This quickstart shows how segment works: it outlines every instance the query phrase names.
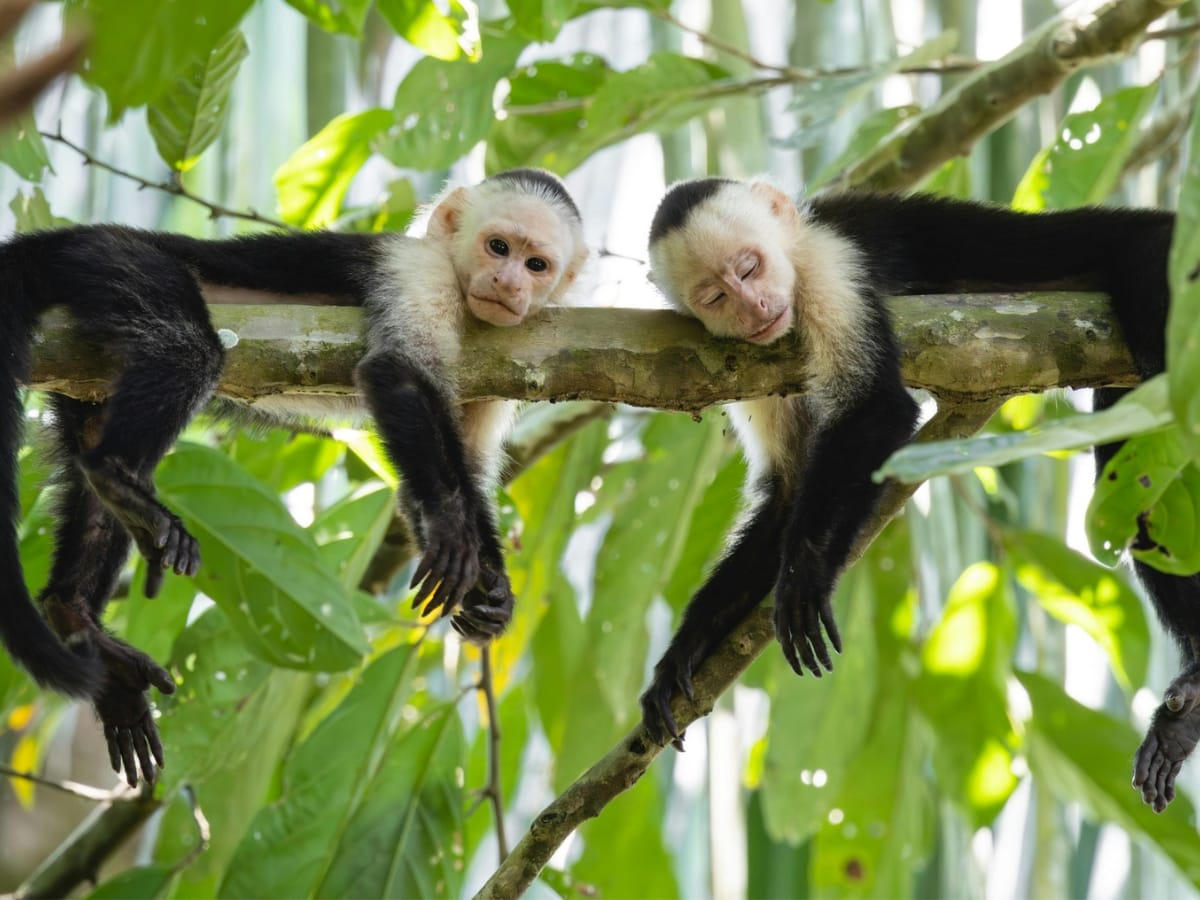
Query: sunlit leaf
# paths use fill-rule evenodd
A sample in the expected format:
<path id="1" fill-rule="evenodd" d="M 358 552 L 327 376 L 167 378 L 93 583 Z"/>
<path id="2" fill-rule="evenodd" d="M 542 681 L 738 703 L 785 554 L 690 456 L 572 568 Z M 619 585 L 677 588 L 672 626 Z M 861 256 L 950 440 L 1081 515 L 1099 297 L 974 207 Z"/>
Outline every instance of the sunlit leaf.
<path id="1" fill-rule="evenodd" d="M 68 226 L 74 224 L 71 220 L 54 215 L 45 196 L 40 187 L 34 187 L 29 195 L 18 192 L 9 206 L 15 216 L 17 234 Z"/>
<path id="2" fill-rule="evenodd" d="M 392 490 L 377 484 L 368 486 L 321 511 L 309 528 L 329 568 L 336 573 L 344 586 L 351 591 L 359 584 L 382 540 L 395 514 L 395 496 Z"/>
<path id="3" fill-rule="evenodd" d="M 43 139 L 40 134 L 32 114 L 25 113 L 0 127 L 0 162 L 8 166 L 23 180 L 36 182 L 41 181 L 43 174 L 51 166 Z"/>
<path id="4" fill-rule="evenodd" d="M 326 31 L 357 36 L 361 35 L 364 23 L 371 4 L 370 0 L 285 0 L 288 4 L 302 13 L 313 22 Z"/>
<path id="5" fill-rule="evenodd" d="M 1127 691 L 1144 683 L 1149 657 L 1149 630 L 1140 600 L 1118 572 L 1098 565 L 1065 545 L 1060 538 L 1026 531 L 1006 532 L 1005 545 L 1014 558 L 1014 570 L 1019 583 L 1049 612 L 1064 623 L 1078 625 L 1105 650 L 1118 680 Z"/>
<path id="6" fill-rule="evenodd" d="M 555 38 L 567 20 L 574 15 L 580 0 L 505 0 L 514 17 L 516 30 L 533 40 L 541 42 L 550 42 Z"/>
<path id="7" fill-rule="evenodd" d="M 193 166 L 202 152 L 216 140 L 227 118 L 228 103 L 241 62 L 248 54 L 248 47 L 240 31 L 235 29 L 221 39 L 206 57 L 193 62 L 176 79 L 169 89 L 147 109 L 147 123 L 160 155 L 172 168 L 184 173 Z"/>
<path id="8" fill-rule="evenodd" d="M 462 4 L 451 1 L 450 8 L 456 15 L 448 16 L 443 14 L 436 3 L 425 0 L 378 0 L 378 9 L 394 30 L 407 41 L 430 56 L 443 60 L 454 60 L 464 55 L 475 59 L 478 55 L 478 12 L 473 1 Z"/>
<path id="9" fill-rule="evenodd" d="M 1171 292 L 1167 339 L 1167 366 L 1170 382 L 1171 406 L 1180 425 L 1182 438 L 1193 456 L 1200 455 L 1200 116 L 1193 116 L 1188 141 L 1187 164 L 1180 193 L 1169 262 L 1169 276 Z"/>

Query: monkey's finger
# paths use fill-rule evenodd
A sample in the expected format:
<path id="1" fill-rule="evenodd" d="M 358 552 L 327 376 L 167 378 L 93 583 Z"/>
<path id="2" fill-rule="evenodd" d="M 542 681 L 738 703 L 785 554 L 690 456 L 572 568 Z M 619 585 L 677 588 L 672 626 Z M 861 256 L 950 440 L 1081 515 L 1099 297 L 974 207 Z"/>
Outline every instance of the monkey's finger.
<path id="1" fill-rule="evenodd" d="M 835 616 L 833 612 L 831 604 L 828 598 L 820 605 L 819 612 L 820 619 L 831 644 L 839 655 L 842 651 L 842 644 Z"/>
<path id="2" fill-rule="evenodd" d="M 144 724 L 134 730 L 133 742 L 141 769 L 142 775 L 148 783 L 153 783 L 155 779 L 155 770 L 149 750 L 149 746 Z"/>
<path id="3" fill-rule="evenodd" d="M 164 578 L 164 573 L 162 569 L 151 562 L 148 562 L 144 587 L 144 593 L 147 598 L 153 598 L 157 596 L 162 586 Z"/>
<path id="4" fill-rule="evenodd" d="M 1158 782 L 1164 759 L 1163 753 L 1156 753 L 1153 758 L 1150 765 L 1147 781 L 1142 788 L 1142 794 L 1144 802 L 1151 804 L 1155 801 L 1158 793 Z"/>
<path id="5" fill-rule="evenodd" d="M 129 729 L 120 727 L 117 731 L 117 741 L 123 765 L 126 781 L 132 789 L 137 787 L 138 777 L 132 738 Z"/>
<path id="6" fill-rule="evenodd" d="M 196 575 L 201 565 L 201 556 L 199 546 L 199 542 L 189 534 L 188 556 L 184 570 L 178 573 L 190 577 L 192 577 Z"/>
<path id="7" fill-rule="evenodd" d="M 121 760 L 117 740 L 117 729 L 111 726 L 105 725 L 104 730 L 105 738 L 111 767 L 114 772 L 121 773 Z"/>
<path id="8" fill-rule="evenodd" d="M 801 642 L 802 650 L 808 647 L 809 655 L 805 662 L 818 662 L 831 672 L 834 667 L 821 630 L 821 620 L 819 614 L 813 615 L 814 610 L 808 610 L 808 615 L 805 616 L 804 629 L 805 640 Z M 816 674 L 820 677 L 819 665 Z"/>
<path id="9" fill-rule="evenodd" d="M 1150 763 L 1157 751 L 1157 737 L 1152 730 L 1143 742 L 1136 755 L 1134 773 L 1132 782 L 1133 786 L 1140 788 L 1148 780 Z"/>
<path id="10" fill-rule="evenodd" d="M 1183 761 L 1179 760 L 1172 764 L 1166 778 L 1163 793 L 1166 803 L 1170 803 L 1174 798 L 1176 793 L 1175 784 L 1176 779 L 1181 769 Z"/>
<path id="11" fill-rule="evenodd" d="M 430 547 L 423 554 L 411 579 L 409 585 L 410 589 L 418 586 L 430 572 L 435 558 L 436 548 Z"/>
<path id="12" fill-rule="evenodd" d="M 144 727 L 151 752 L 157 765 L 159 770 L 165 769 L 165 760 L 164 751 L 157 728 L 151 715 L 147 713 L 144 719 L 145 724 Z"/>
<path id="13" fill-rule="evenodd" d="M 149 684 L 154 686 L 163 694 L 173 694 L 176 688 L 175 683 L 169 671 L 153 662 L 148 657 L 142 660 L 142 673 Z"/>
<path id="14" fill-rule="evenodd" d="M 169 531 L 166 541 L 163 544 L 159 563 L 163 571 L 173 569 L 179 554 L 180 529 L 172 527 Z"/>
<path id="15" fill-rule="evenodd" d="M 677 740 L 682 740 L 682 736 L 672 713 L 669 693 L 661 690 L 656 697 L 658 711 L 665 734 L 659 737 L 662 743 L 661 737 L 671 739 L 672 743 Z"/>

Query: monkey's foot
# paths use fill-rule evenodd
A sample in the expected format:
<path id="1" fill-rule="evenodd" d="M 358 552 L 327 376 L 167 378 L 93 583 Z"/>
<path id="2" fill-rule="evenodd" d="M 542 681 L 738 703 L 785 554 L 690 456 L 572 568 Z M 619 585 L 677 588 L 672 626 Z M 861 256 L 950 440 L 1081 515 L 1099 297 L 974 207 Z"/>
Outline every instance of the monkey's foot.
<path id="1" fill-rule="evenodd" d="M 1164 703 L 1155 711 L 1148 732 L 1135 757 L 1133 786 L 1140 790 L 1144 802 L 1153 807 L 1156 812 L 1162 812 L 1175 796 L 1175 780 L 1184 762 L 1200 741 L 1200 662 L 1188 666 L 1169 686 L 1164 695 Z"/>
<path id="2" fill-rule="evenodd" d="M 481 576 L 478 584 L 468 591 L 462 601 L 461 608 L 452 618 L 451 623 L 455 630 L 465 639 L 474 643 L 485 644 L 502 633 L 511 620 L 515 601 L 507 575 L 502 569 L 498 572 L 485 570 Z"/>
<path id="3" fill-rule="evenodd" d="M 700 657 L 686 648 L 680 648 L 672 645 L 656 665 L 653 681 L 640 698 L 645 728 L 653 741 L 661 745 L 669 743 L 678 751 L 684 751 L 685 730 L 678 727 L 671 709 L 671 701 L 675 695 L 681 695 L 689 701 L 694 701 L 692 678 L 694 667 L 700 662 Z"/>
<path id="4" fill-rule="evenodd" d="M 786 563 L 775 589 L 774 623 L 776 636 L 791 667 L 798 675 L 803 675 L 805 667 L 817 678 L 822 676 L 822 666 L 829 671 L 833 671 L 833 663 L 826 644 L 826 638 L 838 653 L 842 651 L 841 639 L 831 605 L 832 586 L 823 590 L 801 583 L 800 573 L 809 567 Z"/>
<path id="5" fill-rule="evenodd" d="M 124 465 L 112 459 L 107 459 L 97 464 L 88 466 L 85 470 L 89 484 L 129 532 L 148 565 L 144 591 L 147 597 L 155 597 L 161 588 L 165 571 L 172 570 L 179 575 L 195 575 L 201 563 L 197 540 L 186 530 L 180 519 L 154 498 L 153 487 L 128 471 Z"/>
<path id="6" fill-rule="evenodd" d="M 174 692 L 175 684 L 169 673 L 147 655 L 98 628 L 96 640 L 106 675 L 104 684 L 93 705 L 103 725 L 111 766 L 119 774 L 123 771 L 128 784 L 136 788 L 138 770 L 135 764 L 135 758 L 147 783 L 156 779 L 155 762 L 160 770 L 164 765 L 163 748 L 145 695 L 152 685 L 167 695 Z"/>
<path id="7" fill-rule="evenodd" d="M 464 502 L 456 494 L 456 500 L 446 503 L 436 516 L 426 516 L 423 525 L 424 552 L 410 583 L 417 591 L 412 603 L 413 609 L 423 604 L 422 615 L 428 615 L 440 609 L 443 616 L 452 613 L 481 576 L 481 568 L 479 556 L 482 543 Z"/>

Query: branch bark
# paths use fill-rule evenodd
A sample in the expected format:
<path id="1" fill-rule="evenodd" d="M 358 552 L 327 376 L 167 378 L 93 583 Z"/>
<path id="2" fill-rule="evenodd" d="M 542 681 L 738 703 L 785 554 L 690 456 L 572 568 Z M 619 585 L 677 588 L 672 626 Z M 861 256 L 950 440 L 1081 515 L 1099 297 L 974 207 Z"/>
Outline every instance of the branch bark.
<path id="1" fill-rule="evenodd" d="M 1051 92 L 1078 69 L 1105 63 L 1117 56 L 1128 55 L 1151 23 L 1182 4 L 1184 0 L 1112 0 L 1093 12 L 1081 12 L 1073 7 L 1034 31 L 1020 46 L 998 61 L 971 74 L 915 119 L 912 125 L 868 155 L 843 176 L 843 184 L 882 190 L 900 190 L 913 186 L 947 160 L 965 153 L 982 137 L 1004 123 L 1033 98 Z"/>
<path id="2" fill-rule="evenodd" d="M 714 403 L 801 391 L 805 387 L 801 339 L 786 339 L 766 347 L 710 337 L 698 322 L 666 310 L 602 309 L 552 309 L 514 329 L 469 326 L 456 373 L 462 399 L 509 398 L 527 400 L 585 399 L 695 412 Z M 1099 294 L 1041 293 L 957 295 L 896 298 L 891 306 L 907 383 L 954 403 L 1061 387 L 1136 383 L 1133 367 L 1105 298 Z M 280 394 L 351 396 L 353 368 L 363 352 L 360 311 L 350 307 L 223 305 L 212 309 L 214 323 L 232 343 L 219 392 L 251 405 Z M 106 396 L 114 369 L 112 360 L 77 333 L 65 315 L 47 315 L 36 350 L 30 385 L 95 401 Z"/>

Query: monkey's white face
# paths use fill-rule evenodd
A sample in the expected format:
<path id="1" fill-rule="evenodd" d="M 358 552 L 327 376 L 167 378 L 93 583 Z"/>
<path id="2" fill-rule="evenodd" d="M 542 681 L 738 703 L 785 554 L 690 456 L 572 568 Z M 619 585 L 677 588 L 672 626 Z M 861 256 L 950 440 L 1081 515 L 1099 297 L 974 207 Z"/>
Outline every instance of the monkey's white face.
<path id="1" fill-rule="evenodd" d="M 651 248 L 652 280 L 683 310 L 695 315 L 712 334 L 767 345 L 791 331 L 794 323 L 795 268 L 787 251 L 795 236 L 795 208 L 788 199 L 792 218 L 783 220 L 772 209 L 771 203 L 748 185 L 738 183 L 725 186 L 714 196 L 696 207 L 683 226 L 671 232 Z"/>
<path id="2" fill-rule="evenodd" d="M 508 326 L 519 324 L 528 314 L 541 308 L 556 296 L 565 278 L 574 279 L 574 234 L 556 212 L 536 198 L 507 195 L 503 204 L 488 204 L 495 208 L 480 210 L 484 215 L 470 223 L 470 231 L 463 234 L 462 239 L 467 243 L 457 260 L 460 276 L 466 275 L 464 288 L 468 309 L 478 318 L 493 325 Z"/>

